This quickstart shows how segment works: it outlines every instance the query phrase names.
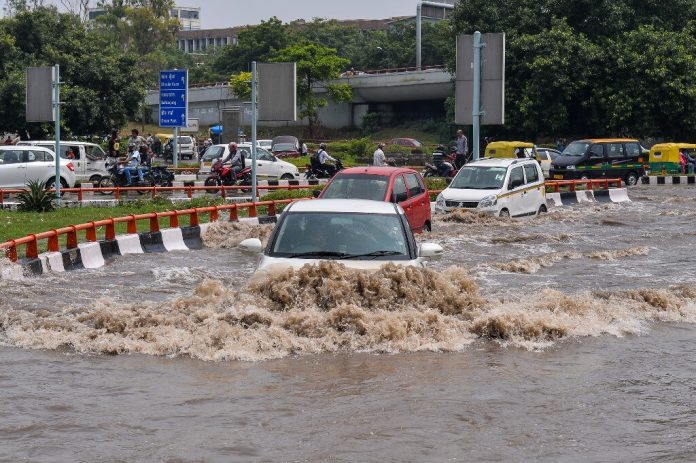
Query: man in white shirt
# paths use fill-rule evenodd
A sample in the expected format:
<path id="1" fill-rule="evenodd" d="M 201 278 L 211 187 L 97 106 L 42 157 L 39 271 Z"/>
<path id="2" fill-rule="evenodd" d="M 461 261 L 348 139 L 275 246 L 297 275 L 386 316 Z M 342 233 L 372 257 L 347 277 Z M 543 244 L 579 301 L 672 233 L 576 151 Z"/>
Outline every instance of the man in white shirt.
<path id="1" fill-rule="evenodd" d="M 128 144 L 128 153 L 126 161 L 125 166 L 121 168 L 121 172 L 124 174 L 126 182 L 126 186 L 131 186 L 132 182 L 132 174 L 135 173 L 138 175 L 139 182 L 144 182 L 143 172 L 140 166 L 141 159 L 140 154 L 137 150 L 135 144 Z"/>
<path id="2" fill-rule="evenodd" d="M 317 154 L 317 158 L 321 168 L 323 169 L 331 176 L 335 175 L 336 168 L 332 165 L 327 163 L 327 161 L 331 161 L 336 162 L 336 159 L 332 157 L 327 153 L 325 144 L 321 143 L 318 150 Z"/>
<path id="3" fill-rule="evenodd" d="M 385 154 L 383 153 L 384 143 L 379 143 L 377 148 L 374 153 L 373 158 L 373 166 L 382 167 L 387 165 Z"/>

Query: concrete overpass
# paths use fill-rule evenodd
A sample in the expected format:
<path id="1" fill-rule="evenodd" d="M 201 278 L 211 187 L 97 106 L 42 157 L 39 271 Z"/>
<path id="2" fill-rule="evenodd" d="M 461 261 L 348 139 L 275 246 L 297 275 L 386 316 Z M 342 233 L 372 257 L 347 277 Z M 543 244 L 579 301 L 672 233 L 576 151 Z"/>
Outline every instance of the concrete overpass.
<path id="1" fill-rule="evenodd" d="M 390 112 L 399 103 L 424 101 L 443 101 L 448 97 L 454 95 L 454 87 L 451 74 L 441 68 L 430 68 L 421 70 L 412 69 L 377 71 L 347 75 L 333 81 L 333 83 L 348 83 L 353 89 L 353 100 L 348 103 L 331 103 L 320 111 L 320 118 L 323 126 L 336 129 L 359 126 L 365 114 L 371 111 Z M 245 107 L 245 125 L 250 125 L 250 112 L 247 103 L 238 98 L 226 82 L 189 88 L 189 117 L 198 119 L 201 126 L 217 125 L 222 119 L 222 110 L 229 107 Z M 146 103 L 151 112 L 153 121 L 158 121 L 158 91 L 147 92 Z M 299 120 L 293 123 L 264 124 L 268 126 L 306 125 L 306 121 Z M 319 95 L 325 94 L 325 90 L 318 87 L 313 90 Z"/>

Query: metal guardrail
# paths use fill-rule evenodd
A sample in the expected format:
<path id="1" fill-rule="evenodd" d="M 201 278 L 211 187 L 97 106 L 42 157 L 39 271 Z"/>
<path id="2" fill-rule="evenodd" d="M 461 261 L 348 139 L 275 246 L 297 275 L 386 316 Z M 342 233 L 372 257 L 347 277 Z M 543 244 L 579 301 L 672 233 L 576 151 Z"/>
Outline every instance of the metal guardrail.
<path id="1" fill-rule="evenodd" d="M 247 210 L 249 217 L 257 217 L 258 208 L 265 207 L 269 216 L 276 215 L 277 207 L 308 198 L 295 198 L 290 199 L 232 204 L 194 208 L 161 212 L 157 212 L 106 219 L 65 227 L 37 234 L 31 234 L 25 237 L 0 243 L 0 250 L 4 250 L 6 256 L 13 261 L 18 261 L 18 246 L 25 246 L 24 256 L 28 259 L 34 259 L 38 257 L 38 241 L 47 240 L 47 248 L 49 252 L 60 252 L 59 237 L 66 236 L 66 250 L 78 249 L 78 232 L 85 231 L 84 238 L 86 242 L 97 242 L 97 228 L 105 227 L 105 240 L 114 240 L 116 236 L 115 224 L 125 223 L 127 227 L 127 234 L 133 234 L 138 233 L 137 221 L 149 221 L 148 229 L 151 234 L 160 230 L 159 219 L 164 218 L 169 218 L 169 227 L 174 228 L 179 227 L 179 216 L 189 216 L 189 226 L 196 226 L 200 224 L 201 215 L 207 215 L 209 222 L 218 221 L 220 212 L 226 211 L 230 213 L 229 221 L 238 221 L 240 210 Z"/>
<path id="2" fill-rule="evenodd" d="M 622 178 L 615 178 L 613 179 L 595 179 L 573 180 L 549 180 L 545 181 L 545 185 L 548 191 L 555 192 L 560 192 L 560 189 L 567 187 L 569 191 L 576 191 L 577 186 L 584 186 L 586 190 L 603 189 L 608 189 L 613 185 L 617 188 L 622 188 L 623 182 Z"/>

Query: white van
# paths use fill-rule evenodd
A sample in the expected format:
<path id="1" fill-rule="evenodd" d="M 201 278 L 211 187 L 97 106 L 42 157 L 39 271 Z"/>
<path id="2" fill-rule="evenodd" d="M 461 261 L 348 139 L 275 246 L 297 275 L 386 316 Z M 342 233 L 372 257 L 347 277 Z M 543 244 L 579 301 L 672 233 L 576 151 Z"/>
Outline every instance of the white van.
<path id="1" fill-rule="evenodd" d="M 547 211 L 546 193 L 543 173 L 538 161 L 531 159 L 494 158 L 475 161 L 463 166 L 447 188 L 437 196 L 435 212 L 446 212 L 456 209 L 472 209 L 502 217 L 516 217 L 533 215 Z"/>
<path id="2" fill-rule="evenodd" d="M 94 143 L 66 141 L 60 141 L 60 157 L 63 159 L 69 159 L 74 167 L 76 177 L 79 182 L 89 182 L 97 184 L 102 176 L 109 176 L 105 166 L 106 155 L 100 146 Z M 55 149 L 55 141 L 30 141 L 19 142 L 18 145 L 26 145 L 37 146 L 49 149 L 52 153 Z"/>

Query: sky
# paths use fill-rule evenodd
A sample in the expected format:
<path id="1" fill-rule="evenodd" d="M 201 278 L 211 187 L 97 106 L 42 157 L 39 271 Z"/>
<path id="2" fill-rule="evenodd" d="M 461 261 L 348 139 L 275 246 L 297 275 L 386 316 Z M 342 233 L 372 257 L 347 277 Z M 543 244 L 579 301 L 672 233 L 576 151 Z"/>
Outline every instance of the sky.
<path id="1" fill-rule="evenodd" d="M 262 20 L 275 16 L 286 22 L 297 19 L 311 19 L 315 17 L 342 19 L 378 19 L 396 16 L 415 15 L 417 0 L 177 0 L 176 3 L 181 6 L 201 7 L 202 29 L 229 27 L 251 24 L 257 24 Z M 60 5 L 60 0 L 47 0 L 48 3 Z M 0 11 L 4 5 L 5 0 L 0 0 Z"/>

